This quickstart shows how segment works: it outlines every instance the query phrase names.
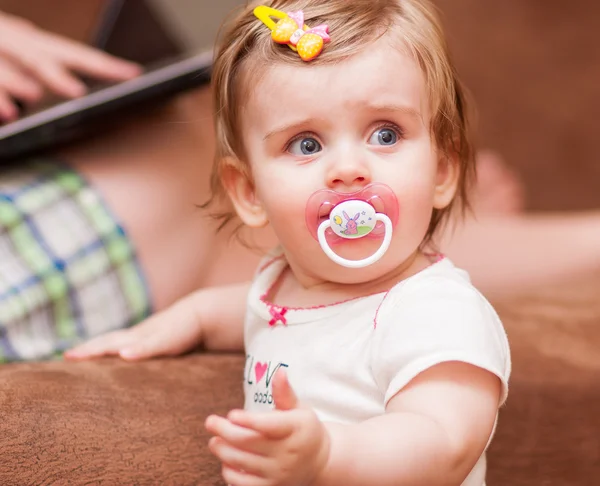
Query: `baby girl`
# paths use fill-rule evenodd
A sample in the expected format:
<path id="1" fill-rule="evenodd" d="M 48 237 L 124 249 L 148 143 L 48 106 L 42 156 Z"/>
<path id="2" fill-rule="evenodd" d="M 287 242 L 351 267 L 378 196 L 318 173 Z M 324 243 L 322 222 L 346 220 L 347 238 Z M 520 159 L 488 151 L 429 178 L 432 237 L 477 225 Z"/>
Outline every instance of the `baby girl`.
<path id="1" fill-rule="evenodd" d="M 135 328 L 103 336 L 70 352 L 72 359 L 115 353 L 129 360 L 184 352 L 201 343 L 209 350 L 245 349 L 245 410 L 232 410 L 227 417 L 209 416 L 205 425 L 213 435 L 209 447 L 222 462 L 224 479 L 232 485 L 483 485 L 485 481 L 485 451 L 493 435 L 500 405 L 506 400 L 510 370 L 509 347 L 502 324 L 489 302 L 471 285 L 468 275 L 435 250 L 435 235 L 452 211 L 465 211 L 474 167 L 464 94 L 448 54 L 443 32 L 432 6 L 425 0 L 275 0 L 246 7 L 227 24 L 216 54 L 213 76 L 217 146 L 213 183 L 214 198 L 231 202 L 231 211 L 220 214 L 228 221 L 235 217 L 251 229 L 270 225 L 281 245 L 261 263 L 251 284 L 199 291 Z"/>

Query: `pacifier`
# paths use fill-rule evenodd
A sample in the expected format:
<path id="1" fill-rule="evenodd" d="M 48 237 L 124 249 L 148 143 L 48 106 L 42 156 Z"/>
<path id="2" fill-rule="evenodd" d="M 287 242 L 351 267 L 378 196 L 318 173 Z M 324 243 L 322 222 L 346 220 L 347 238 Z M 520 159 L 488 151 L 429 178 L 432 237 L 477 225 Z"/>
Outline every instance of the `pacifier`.
<path id="1" fill-rule="evenodd" d="M 394 227 L 398 218 L 398 202 L 394 193 L 387 185 L 380 183 L 373 183 L 356 192 L 350 193 L 340 193 L 336 191 L 327 189 L 318 191 L 309 198 L 306 208 L 306 224 L 313 237 L 318 241 L 323 251 L 331 260 L 340 265 L 349 268 L 361 268 L 372 264 L 379 260 L 386 252 L 391 242 Z M 330 247 L 345 241 L 362 238 L 384 238 L 377 251 L 368 257 L 358 260 L 351 260 L 340 257 Z"/>

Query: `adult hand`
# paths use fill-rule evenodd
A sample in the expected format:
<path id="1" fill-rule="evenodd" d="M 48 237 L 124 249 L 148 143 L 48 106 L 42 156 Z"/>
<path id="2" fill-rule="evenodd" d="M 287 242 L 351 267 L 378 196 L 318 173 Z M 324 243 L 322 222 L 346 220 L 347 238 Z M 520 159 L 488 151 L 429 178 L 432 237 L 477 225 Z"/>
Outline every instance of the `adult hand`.
<path id="1" fill-rule="evenodd" d="M 141 73 L 141 68 L 136 64 L 116 58 L 100 51 L 70 39 L 43 30 L 25 20 L 0 12 L 0 121 L 10 121 L 18 116 L 17 100 L 26 104 L 38 101 L 46 90 L 63 97 L 72 98 L 83 95 L 86 90 L 85 84 L 75 75 L 80 74 L 106 81 L 118 81 L 130 79 Z"/>

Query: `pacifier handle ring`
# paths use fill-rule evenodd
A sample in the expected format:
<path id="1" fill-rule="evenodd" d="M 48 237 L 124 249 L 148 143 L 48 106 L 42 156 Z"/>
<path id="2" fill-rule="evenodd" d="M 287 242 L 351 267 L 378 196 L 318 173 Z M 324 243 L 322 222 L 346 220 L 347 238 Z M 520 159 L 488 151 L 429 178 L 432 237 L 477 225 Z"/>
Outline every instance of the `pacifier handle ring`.
<path id="1" fill-rule="evenodd" d="M 359 260 L 350 260 L 341 257 L 334 252 L 326 241 L 325 232 L 331 225 L 331 221 L 327 219 L 320 224 L 317 231 L 317 236 L 321 247 L 325 253 L 331 260 L 340 265 L 349 268 L 361 268 L 372 264 L 378 261 L 388 249 L 391 242 L 393 227 L 391 219 L 387 215 L 380 213 L 376 213 L 376 219 L 384 224 L 385 228 L 384 238 L 378 250 L 370 256 Z"/>

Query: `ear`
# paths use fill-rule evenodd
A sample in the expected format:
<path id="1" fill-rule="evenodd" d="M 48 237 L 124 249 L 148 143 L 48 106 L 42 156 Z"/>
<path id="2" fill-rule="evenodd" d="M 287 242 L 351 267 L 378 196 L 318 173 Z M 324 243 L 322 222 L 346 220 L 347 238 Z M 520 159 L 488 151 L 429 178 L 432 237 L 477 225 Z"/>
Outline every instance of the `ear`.
<path id="1" fill-rule="evenodd" d="M 249 171 L 243 170 L 244 164 L 240 161 L 229 156 L 223 163 L 222 176 L 223 185 L 234 207 L 237 214 L 244 224 L 253 228 L 258 228 L 266 226 L 269 221 L 262 205 L 256 196 L 254 188 Z"/>
<path id="2" fill-rule="evenodd" d="M 434 193 L 433 206 L 436 210 L 445 208 L 452 202 L 457 190 L 460 171 L 459 168 L 459 158 L 457 152 L 453 152 L 449 154 L 441 153 L 438 160 L 435 189 Z"/>

